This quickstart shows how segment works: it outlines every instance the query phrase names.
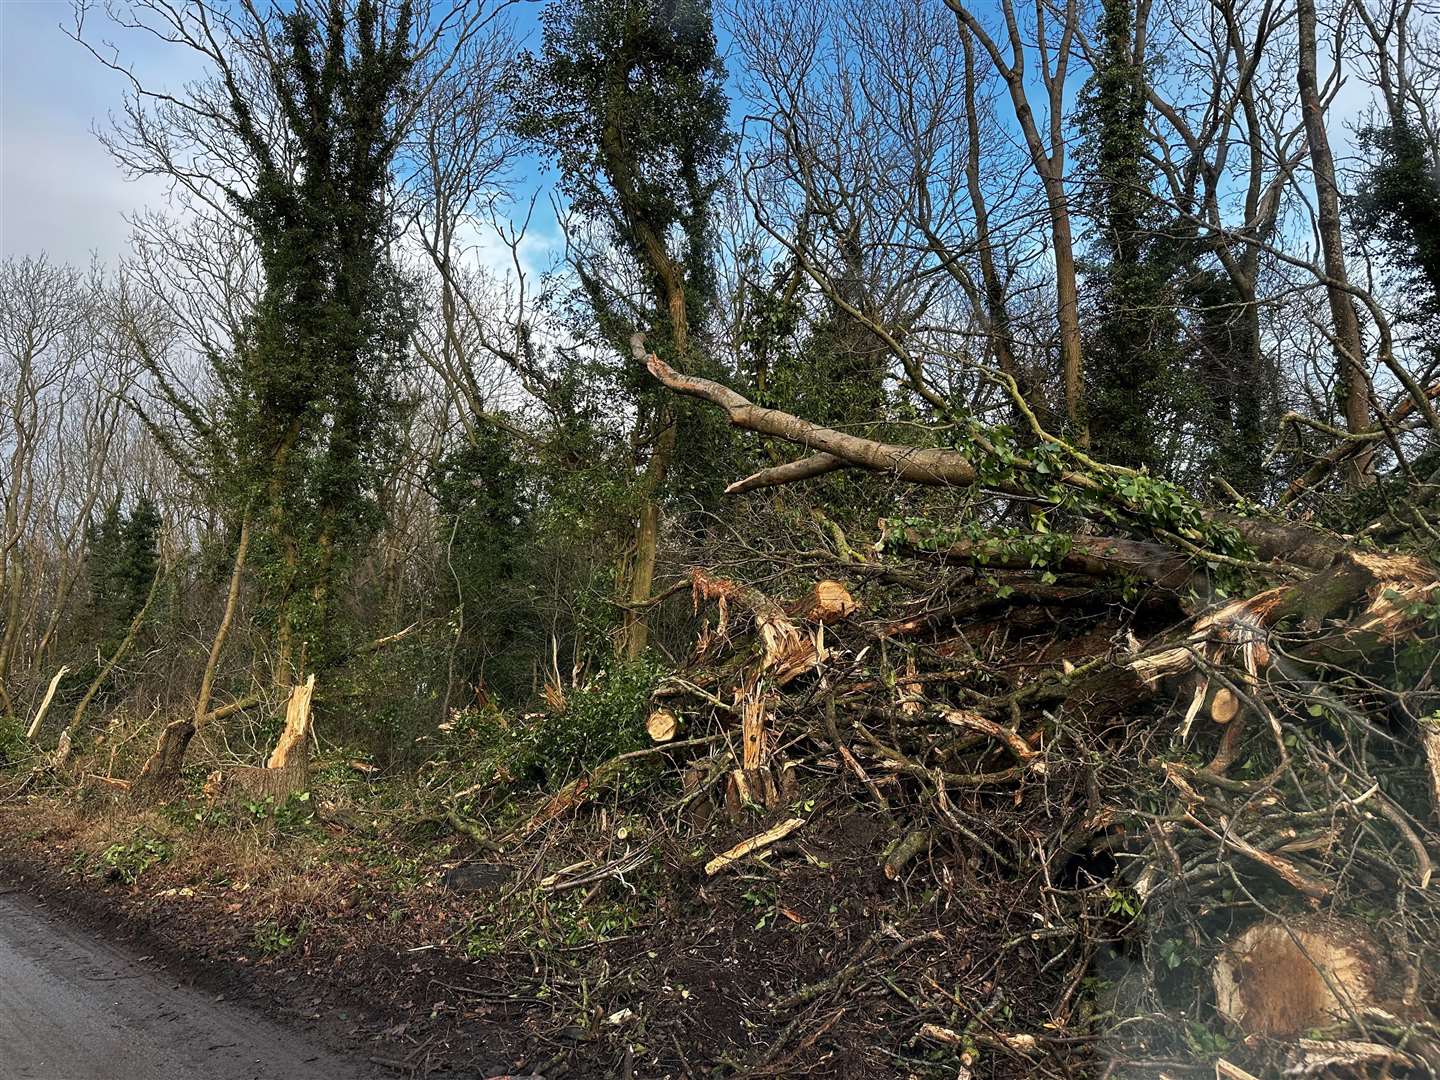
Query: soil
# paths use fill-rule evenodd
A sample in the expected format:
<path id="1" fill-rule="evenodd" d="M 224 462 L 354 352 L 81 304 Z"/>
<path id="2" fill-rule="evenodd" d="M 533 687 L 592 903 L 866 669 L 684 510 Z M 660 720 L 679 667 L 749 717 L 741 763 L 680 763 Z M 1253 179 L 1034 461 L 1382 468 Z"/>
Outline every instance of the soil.
<path id="1" fill-rule="evenodd" d="M 714 823 L 699 843 L 655 834 L 648 864 L 590 887 L 536 896 L 537 867 L 565 865 L 583 839 L 597 865 L 596 836 L 616 836 L 613 820 L 515 852 L 500 873 L 493 852 L 402 842 L 412 884 L 399 889 L 363 845 L 328 847 L 302 921 L 258 887 L 241 891 L 221 869 L 178 857 L 147 869 L 133 883 L 95 872 L 94 837 L 42 799 L 0 810 L 0 873 L 107 938 L 122 937 L 130 952 L 161 958 L 176 975 L 206 993 L 249 1005 L 332 1048 L 397 1076 L 681 1077 L 764 1076 L 848 1078 L 1034 1076 L 1033 1053 L 1006 1050 L 1003 1031 L 1022 1029 L 1065 990 L 1067 964 L 1046 979 L 1036 973 L 1024 900 L 975 860 L 921 856 L 898 882 L 880 873 L 880 857 L 893 832 L 877 814 L 854 809 L 853 795 L 819 791 L 804 827 L 765 856 L 708 879 L 701 868 L 709 856 L 766 827 L 766 819 Z M 927 1023 L 976 1033 L 963 1045 L 936 1045 L 918 1036 Z M 257 927 L 286 935 L 266 950 Z M 514 881 L 531 879 L 520 906 Z M 475 874 L 456 873 L 456 863 L 480 865 Z"/>

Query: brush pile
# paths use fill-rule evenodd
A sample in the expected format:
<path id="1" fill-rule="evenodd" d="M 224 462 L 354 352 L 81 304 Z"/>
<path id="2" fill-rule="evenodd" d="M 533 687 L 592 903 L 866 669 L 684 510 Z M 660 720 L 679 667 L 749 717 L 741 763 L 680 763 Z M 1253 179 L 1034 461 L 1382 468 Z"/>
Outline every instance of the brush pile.
<path id="1" fill-rule="evenodd" d="M 1048 1060 L 1097 1063 L 1119 1076 L 1204 1060 L 1227 1075 L 1438 1075 L 1440 910 L 1434 902 L 1440 796 L 1439 577 L 1428 560 L 1273 516 L 1148 505 L 1145 478 L 1100 466 L 1059 444 L 1081 467 L 1069 473 L 1040 447 L 1019 465 L 1045 474 L 1047 487 L 1010 485 L 1010 495 L 1092 494 L 1062 506 L 1069 531 L 1035 530 L 950 530 L 921 519 L 881 522 L 881 544 L 861 555 L 840 544 L 831 576 L 789 599 L 697 569 L 689 588 L 703 623 L 691 660 L 657 689 L 646 730 L 657 744 L 687 741 L 689 806 L 712 806 L 735 822 L 768 810 L 778 835 L 756 830 L 754 851 L 785 837 L 802 779 L 827 775 L 890 822 L 876 859 L 883 878 L 925 889 L 978 864 L 1015 882 L 1033 928 L 1024 945 L 1048 988 L 1045 1024 L 1025 1036 Z M 754 406 L 720 385 L 676 374 L 651 356 L 650 367 L 670 388 L 720 404 L 736 424 L 820 452 L 736 483 L 735 491 L 774 486 L 846 467 L 885 471 L 916 482 L 1007 490 L 1004 481 L 948 451 L 917 452 L 862 440 Z M 943 1040 L 952 1027 L 930 1023 L 917 1037 Z"/>

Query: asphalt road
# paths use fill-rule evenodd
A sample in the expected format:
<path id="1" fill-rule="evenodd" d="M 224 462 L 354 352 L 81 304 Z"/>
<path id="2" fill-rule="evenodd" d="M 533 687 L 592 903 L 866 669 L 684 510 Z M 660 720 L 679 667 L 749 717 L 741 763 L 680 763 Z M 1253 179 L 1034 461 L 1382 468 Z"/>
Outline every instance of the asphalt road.
<path id="1" fill-rule="evenodd" d="M 368 1080 L 382 1074 L 364 1063 L 349 1062 L 319 1050 L 301 1036 L 243 1008 L 181 985 L 161 968 L 66 923 L 24 893 L 4 891 L 0 885 L 0 1080 L 325 1080 Z"/>

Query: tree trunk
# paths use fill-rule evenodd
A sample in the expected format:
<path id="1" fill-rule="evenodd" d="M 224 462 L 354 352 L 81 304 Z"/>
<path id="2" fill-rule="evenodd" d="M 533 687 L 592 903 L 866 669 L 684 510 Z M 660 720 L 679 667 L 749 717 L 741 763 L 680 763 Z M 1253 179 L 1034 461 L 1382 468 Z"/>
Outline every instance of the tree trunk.
<path id="1" fill-rule="evenodd" d="M 643 653 L 648 643 L 648 624 L 643 607 L 651 598 L 661 525 L 660 494 L 677 449 L 677 432 L 674 414 L 668 403 L 662 403 L 656 413 L 660 428 L 643 483 L 643 504 L 637 525 L 634 561 L 631 574 L 628 608 L 625 615 L 625 655 L 633 661 Z M 688 348 L 688 319 L 683 285 L 679 270 L 658 242 L 647 244 L 655 270 L 665 283 L 672 342 L 677 359 L 683 358 Z M 643 354 L 637 360 L 644 363 Z"/>
<path id="2" fill-rule="evenodd" d="M 1316 192 L 1318 225 L 1326 276 L 1343 409 L 1348 432 L 1359 433 L 1368 429 L 1370 388 L 1358 317 L 1350 291 L 1342 238 L 1338 187 L 1317 80 L 1315 0 L 1297 0 L 1299 40 L 1298 84 Z M 1349 486 L 1358 487 L 1368 482 L 1372 452 L 1367 451 L 1353 458 L 1346 468 Z"/>
<path id="3" fill-rule="evenodd" d="M 1078 446 L 1089 447 L 1090 437 L 1083 411 L 1083 375 L 1076 267 L 1068 207 L 1062 181 L 1047 179 L 1045 187 L 1050 210 L 1055 257 L 1057 300 L 1057 320 L 1060 337 L 1060 351 L 1063 375 L 1066 415 Z"/>
<path id="4" fill-rule="evenodd" d="M 192 717 L 173 721 L 163 729 L 155 751 L 143 766 L 132 790 L 162 791 L 178 783 L 181 768 L 190 742 L 207 713 L 220 657 L 236 611 L 250 537 L 250 516 L 248 510 L 243 519 L 223 614 L 208 656 Z"/>
<path id="5" fill-rule="evenodd" d="M 625 655 L 633 661 L 643 653 L 648 643 L 648 624 L 642 607 L 650 600 L 658 549 L 661 519 L 658 497 L 676 450 L 677 439 L 673 414 L 667 406 L 662 406 L 658 418 L 662 428 L 648 465 L 644 481 L 644 501 L 637 526 L 634 558 L 630 580 L 629 603 L 625 616 Z"/>

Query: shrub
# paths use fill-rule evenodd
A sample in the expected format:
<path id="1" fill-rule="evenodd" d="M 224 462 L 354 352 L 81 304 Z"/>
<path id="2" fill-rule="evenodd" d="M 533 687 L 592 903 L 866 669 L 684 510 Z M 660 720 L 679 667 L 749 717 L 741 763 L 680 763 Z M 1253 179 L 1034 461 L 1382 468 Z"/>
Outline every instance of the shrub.
<path id="1" fill-rule="evenodd" d="M 30 745 L 25 736 L 24 722 L 18 717 L 0 717 L 0 768 L 8 767 L 19 763 L 29 755 Z"/>
<path id="2" fill-rule="evenodd" d="M 172 853 L 171 845 L 157 837 L 141 833 L 126 844 L 113 844 L 101 853 L 100 860 L 107 868 L 107 876 L 130 885 L 135 884 L 144 872 L 169 858 Z"/>
<path id="3" fill-rule="evenodd" d="M 462 764 L 504 784 L 558 784 L 621 753 L 646 745 L 644 723 L 652 690 L 664 670 L 656 663 L 645 660 L 629 663 L 616 663 L 596 674 L 589 682 L 566 693 L 563 702 L 557 699 L 546 711 L 519 718 L 493 707 L 467 709 L 455 714 L 444 727 L 441 757 Z"/>

